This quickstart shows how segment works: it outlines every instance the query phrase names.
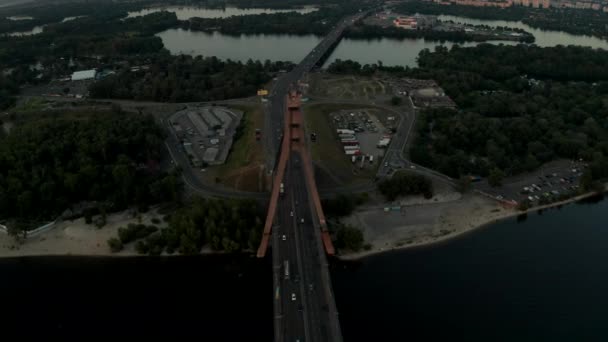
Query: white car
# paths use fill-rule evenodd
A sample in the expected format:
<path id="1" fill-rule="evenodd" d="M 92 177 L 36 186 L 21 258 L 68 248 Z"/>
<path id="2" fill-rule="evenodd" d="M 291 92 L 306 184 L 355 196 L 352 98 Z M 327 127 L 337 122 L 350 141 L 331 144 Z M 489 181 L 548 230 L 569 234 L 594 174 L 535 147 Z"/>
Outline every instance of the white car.
<path id="1" fill-rule="evenodd" d="M 295 293 L 292 293 L 291 298 L 292 301 L 296 301 L 296 297 Z"/>
<path id="2" fill-rule="evenodd" d="M 290 211 L 290 216 L 293 217 L 293 211 Z"/>
<path id="3" fill-rule="evenodd" d="M 303 224 L 304 223 L 304 219 L 302 218 L 301 217 L 300 223 Z"/>
<path id="4" fill-rule="evenodd" d="M 286 241 L 286 235 L 282 235 L 282 240 L 285 241 Z"/>

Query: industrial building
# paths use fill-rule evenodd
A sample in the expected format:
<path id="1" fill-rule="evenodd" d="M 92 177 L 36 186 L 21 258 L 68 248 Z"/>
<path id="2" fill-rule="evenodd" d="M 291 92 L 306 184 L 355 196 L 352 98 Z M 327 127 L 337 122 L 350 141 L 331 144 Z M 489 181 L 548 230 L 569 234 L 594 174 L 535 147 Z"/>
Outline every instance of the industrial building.
<path id="1" fill-rule="evenodd" d="M 182 142 L 185 151 L 190 157 L 193 166 L 197 167 L 207 165 L 214 165 L 223 164 L 227 157 L 233 142 L 233 137 L 242 118 L 242 112 L 222 107 L 200 106 L 202 107 L 194 106 L 182 110 L 172 115 L 169 121 L 174 133 Z"/>
<path id="2" fill-rule="evenodd" d="M 97 72 L 95 69 L 90 69 L 92 70 L 87 70 L 77 71 L 73 73 L 71 77 L 71 81 L 76 81 L 91 80 L 96 78 Z"/>

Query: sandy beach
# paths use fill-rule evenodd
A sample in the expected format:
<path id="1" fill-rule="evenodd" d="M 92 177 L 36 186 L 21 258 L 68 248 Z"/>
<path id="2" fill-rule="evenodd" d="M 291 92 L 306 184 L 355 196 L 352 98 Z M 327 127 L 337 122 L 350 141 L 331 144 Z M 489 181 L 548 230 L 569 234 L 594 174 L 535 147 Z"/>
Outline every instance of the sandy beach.
<path id="1" fill-rule="evenodd" d="M 85 224 L 84 218 L 59 223 L 52 229 L 35 237 L 28 238 L 23 244 L 16 243 L 14 239 L 6 234 L 0 233 L 0 257 L 38 256 L 47 255 L 75 255 L 98 256 L 133 256 L 137 254 L 132 243 L 127 245 L 124 250 L 118 253 L 112 253 L 107 244 L 107 239 L 117 236 L 118 228 L 134 223 L 152 224 L 152 218 L 162 219 L 162 215 L 158 214 L 154 209 L 145 214 L 141 214 L 141 219 L 132 217 L 127 211 L 107 216 L 107 224 L 100 229 L 93 225 Z M 164 222 L 156 226 L 162 227 Z"/>
<path id="2" fill-rule="evenodd" d="M 419 247 L 435 244 L 449 240 L 504 219 L 570 203 L 595 195 L 595 193 L 589 193 L 577 196 L 570 199 L 546 205 L 535 207 L 525 211 L 505 207 L 497 201 L 478 194 L 469 193 L 456 200 L 427 204 L 416 204 L 404 207 L 400 212 L 385 212 L 376 208 L 358 211 L 343 221 L 348 224 L 361 228 L 364 234 L 365 242 L 372 245 L 371 250 L 339 255 L 338 257 L 343 260 L 354 260 L 393 250 Z"/>
<path id="3" fill-rule="evenodd" d="M 371 250 L 339 255 L 341 259 L 352 260 L 397 249 L 418 247 L 437 243 L 448 240 L 503 219 L 577 201 L 593 195 L 593 192 L 567 200 L 533 208 L 525 212 L 503 206 L 497 201 L 475 193 L 463 195 L 445 190 L 429 200 L 418 197 L 407 198 L 399 202 L 402 206 L 400 211 L 384 211 L 385 204 L 377 204 L 362 207 L 342 221 L 362 229 L 366 243 L 372 244 Z M 120 253 L 112 253 L 107 244 L 107 239 L 117 236 L 118 229 L 131 223 L 153 224 L 152 218 L 163 219 L 156 210 L 151 210 L 147 213 L 134 218 L 128 211 L 108 215 L 106 225 L 100 229 L 85 223 L 83 218 L 59 223 L 52 229 L 37 236 L 28 238 L 24 243 L 17 243 L 12 237 L 0 232 L 0 257 L 41 256 L 53 255 L 94 256 L 138 256 L 133 244 L 128 244 Z M 206 247 L 201 253 L 214 253 Z M 157 226 L 161 228 L 167 224 L 161 221 Z"/>

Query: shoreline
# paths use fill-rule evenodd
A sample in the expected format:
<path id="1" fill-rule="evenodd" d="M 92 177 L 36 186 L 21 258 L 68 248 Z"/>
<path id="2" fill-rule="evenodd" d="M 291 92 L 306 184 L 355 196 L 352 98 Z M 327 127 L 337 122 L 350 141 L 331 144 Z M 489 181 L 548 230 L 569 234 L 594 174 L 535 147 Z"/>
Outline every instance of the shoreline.
<path id="1" fill-rule="evenodd" d="M 561 201 L 531 208 L 524 211 L 520 211 L 514 208 L 506 211 L 497 217 L 490 218 L 476 225 L 470 226 L 460 230 L 456 230 L 448 234 L 436 237 L 429 237 L 412 243 L 366 251 L 336 255 L 336 258 L 341 261 L 354 261 L 361 260 L 365 258 L 394 251 L 429 247 L 433 247 L 440 244 L 448 242 L 488 227 L 493 224 L 515 217 L 528 214 L 569 204 L 575 203 L 581 200 L 595 196 L 599 194 L 603 195 L 606 191 L 606 184 L 603 192 L 591 192 L 580 195 Z M 400 241 L 391 241 L 397 243 Z"/>
<path id="2" fill-rule="evenodd" d="M 495 201 L 478 194 L 470 195 L 458 200 L 435 204 L 416 204 L 408 207 L 414 212 L 427 210 L 433 206 L 443 206 L 445 211 L 459 211 L 457 219 L 469 216 L 460 213 L 460 206 L 464 206 L 476 213 L 472 220 L 458 222 L 453 216 L 438 214 L 434 226 L 413 224 L 404 226 L 410 228 L 421 226 L 422 235 L 408 240 L 402 236 L 393 236 L 381 241 L 385 243 L 375 247 L 371 250 L 334 256 L 341 261 L 353 261 L 379 254 L 398 250 L 431 247 L 450 241 L 507 219 L 577 202 L 599 194 L 598 192 L 590 192 L 566 200 L 532 208 L 522 211 L 512 208 L 506 209 Z M 118 228 L 139 221 L 150 225 L 152 218 L 160 216 L 154 209 L 140 218 L 130 216 L 126 211 L 108 216 L 108 225 L 100 229 L 93 226 L 84 224 L 84 219 L 63 222 L 54 228 L 28 240 L 22 244 L 16 243 L 13 238 L 5 234 L 0 234 L 0 259 L 26 257 L 110 257 L 114 258 L 149 257 L 136 252 L 133 243 L 118 253 L 112 253 L 106 243 L 108 238 L 116 236 Z M 213 251 L 205 246 L 199 255 L 213 255 L 226 254 L 221 251 Z M 398 231 L 401 227 L 389 228 L 389 234 Z M 161 257 L 182 256 L 179 254 L 162 254 Z M 483 210 L 489 210 L 489 214 L 482 213 Z M 368 212 L 379 212 L 373 209 Z M 485 206 L 480 208 L 480 203 Z"/>

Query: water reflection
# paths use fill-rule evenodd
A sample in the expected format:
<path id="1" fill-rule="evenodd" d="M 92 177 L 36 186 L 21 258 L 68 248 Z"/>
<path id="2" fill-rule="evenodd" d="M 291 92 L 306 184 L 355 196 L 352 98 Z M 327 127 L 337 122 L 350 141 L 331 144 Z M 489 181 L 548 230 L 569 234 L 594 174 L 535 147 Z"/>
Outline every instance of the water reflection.
<path id="1" fill-rule="evenodd" d="M 309 13 L 317 10 L 317 8 L 312 6 L 307 6 L 302 8 L 290 9 L 279 9 L 257 8 L 244 8 L 228 7 L 220 9 L 214 9 L 190 6 L 163 6 L 161 7 L 149 8 L 138 11 L 128 12 L 128 17 L 134 17 L 141 16 L 161 11 L 174 12 L 179 20 L 186 20 L 193 17 L 208 18 L 223 18 L 231 16 L 248 15 L 255 15 L 265 13 L 277 13 L 288 12 Z"/>
<path id="2" fill-rule="evenodd" d="M 535 38 L 535 44 L 542 47 L 547 47 L 559 45 L 577 45 L 595 48 L 601 48 L 608 49 L 608 41 L 593 36 L 577 35 L 559 31 L 543 30 L 535 28 L 518 21 L 488 20 L 474 19 L 456 16 L 444 15 L 440 15 L 437 19 L 444 21 L 452 21 L 466 24 L 479 25 L 499 26 L 513 28 L 523 29 L 533 34 Z"/>
<path id="3" fill-rule="evenodd" d="M 318 44 L 320 38 L 313 35 L 302 36 L 269 34 L 232 36 L 219 33 L 198 32 L 181 29 L 169 29 L 158 34 L 167 49 L 174 54 L 184 54 L 210 56 L 216 56 L 221 59 L 229 59 L 246 62 L 248 59 L 298 62 Z"/>

